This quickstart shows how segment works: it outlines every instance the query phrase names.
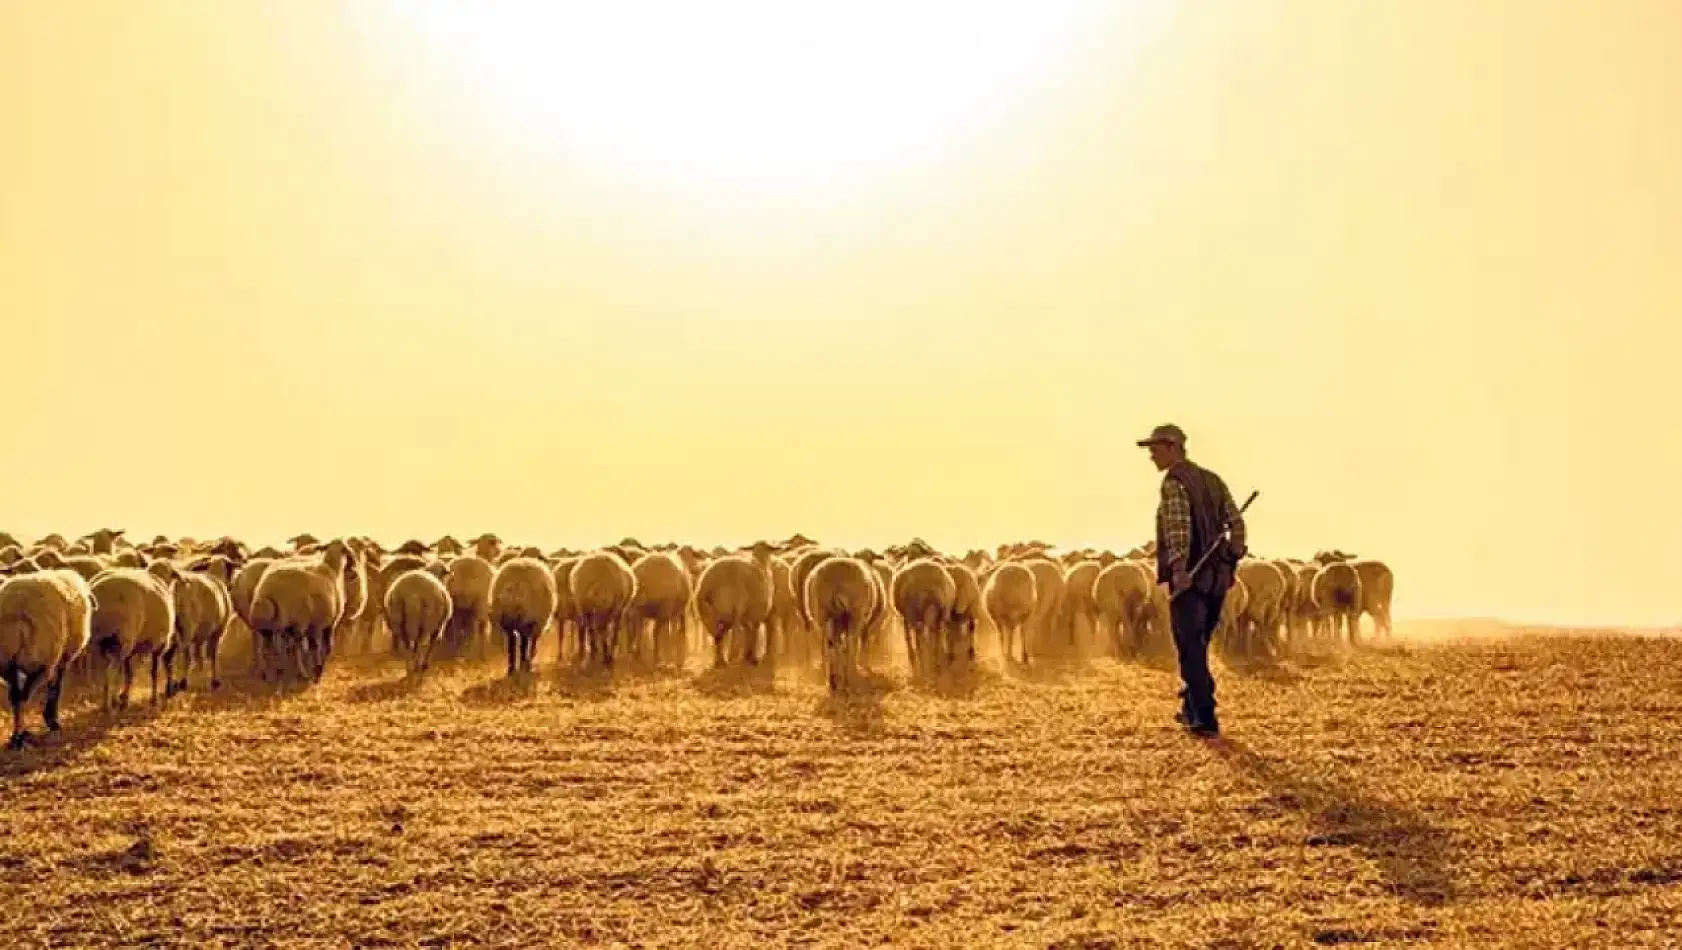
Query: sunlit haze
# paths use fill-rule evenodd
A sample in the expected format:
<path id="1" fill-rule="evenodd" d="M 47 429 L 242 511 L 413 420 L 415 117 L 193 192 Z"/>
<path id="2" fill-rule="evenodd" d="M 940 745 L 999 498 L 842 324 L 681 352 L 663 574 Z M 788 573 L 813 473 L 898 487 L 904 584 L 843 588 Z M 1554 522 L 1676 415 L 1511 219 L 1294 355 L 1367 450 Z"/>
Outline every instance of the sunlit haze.
<path id="1" fill-rule="evenodd" d="M 842 545 L 881 545 L 916 535 L 950 550 L 1025 539 L 1126 549 L 1150 536 L 1159 477 L 1134 439 L 1171 420 L 1240 496 L 1259 488 L 1249 530 L 1259 552 L 1284 556 L 1335 546 L 1392 564 L 1399 616 L 1489 616 L 1557 623 L 1660 624 L 1682 622 L 1682 445 L 1675 368 L 1682 357 L 1682 3 L 1482 0 L 926 3 L 149 3 L 0 3 L 0 325 L 8 376 L 0 528 L 27 537 L 102 528 L 276 542 L 297 532 L 369 534 L 388 543 L 484 531 L 545 546 L 671 540 L 731 544 L 797 532 Z"/>

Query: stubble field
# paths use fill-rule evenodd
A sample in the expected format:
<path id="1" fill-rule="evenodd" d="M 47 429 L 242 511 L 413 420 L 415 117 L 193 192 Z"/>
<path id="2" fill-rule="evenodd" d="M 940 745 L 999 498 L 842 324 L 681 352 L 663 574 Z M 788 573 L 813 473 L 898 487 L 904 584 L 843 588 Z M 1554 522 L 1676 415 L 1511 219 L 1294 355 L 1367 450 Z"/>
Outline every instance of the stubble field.
<path id="1" fill-rule="evenodd" d="M 8 947 L 563 947 L 568 946 L 1259 947 L 1355 944 L 1454 946 L 1676 946 L 1682 933 L 1682 641 L 1631 637 L 1526 635 L 1467 643 L 1419 643 L 1243 673 L 1218 666 L 1225 739 L 1193 740 L 1171 724 L 1176 679 L 1163 669 L 1098 661 L 1086 668 L 1024 676 L 985 669 L 972 691 L 929 692 L 894 680 L 852 703 L 832 703 L 812 681 L 730 682 L 712 675 L 603 682 L 539 672 L 531 689 L 508 688 L 495 668 L 440 669 L 424 682 L 404 681 L 400 665 L 339 666 L 312 692 L 279 698 L 231 689 L 116 718 L 72 711 L 64 735 L 0 761 L 0 898 Z"/>

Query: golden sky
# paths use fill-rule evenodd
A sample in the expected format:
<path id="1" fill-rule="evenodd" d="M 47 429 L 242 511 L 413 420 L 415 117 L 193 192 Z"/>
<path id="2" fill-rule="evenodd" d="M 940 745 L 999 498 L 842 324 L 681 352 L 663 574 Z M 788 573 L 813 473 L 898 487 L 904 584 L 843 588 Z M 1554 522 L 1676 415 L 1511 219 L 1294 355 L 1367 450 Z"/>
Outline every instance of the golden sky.
<path id="1" fill-rule="evenodd" d="M 1002 103 L 903 161 L 813 170 L 798 184 L 754 189 L 757 172 L 709 184 L 684 157 L 704 154 L 710 112 L 657 154 L 667 178 L 571 148 L 567 115 L 611 115 L 620 82 L 608 78 L 576 113 L 546 111 L 540 72 L 526 90 L 479 81 L 438 41 L 405 28 L 399 4 L 0 1 L 0 309 L 10 434 L 0 442 L 0 527 L 25 536 L 109 527 L 272 541 L 302 530 L 400 539 L 485 530 L 546 545 L 665 539 L 736 542 L 797 531 L 843 544 L 881 544 L 915 534 L 952 549 L 1022 538 L 1126 547 L 1149 535 L 1158 477 L 1133 440 L 1163 420 L 1188 429 L 1193 455 L 1259 498 L 1249 520 L 1256 549 L 1286 555 L 1339 545 L 1396 567 L 1398 613 L 1612 624 L 1682 621 L 1682 401 L 1674 375 L 1682 345 L 1682 4 L 1665 0 L 1236 0 L 1120 4 L 1029 75 L 982 98 Z M 761 89 L 800 93 L 798 80 L 749 71 L 720 86 L 718 110 Z M 910 62 L 934 44 L 899 41 L 879 62 Z M 946 44 L 947 69 L 965 69 L 963 44 Z"/>

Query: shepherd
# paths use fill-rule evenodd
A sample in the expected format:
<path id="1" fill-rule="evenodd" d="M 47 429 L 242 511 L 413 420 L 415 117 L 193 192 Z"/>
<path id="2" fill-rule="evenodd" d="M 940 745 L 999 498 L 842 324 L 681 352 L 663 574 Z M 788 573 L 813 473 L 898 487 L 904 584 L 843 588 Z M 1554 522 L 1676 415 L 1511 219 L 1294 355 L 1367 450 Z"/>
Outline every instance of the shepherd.
<path id="1" fill-rule="evenodd" d="M 1234 583 L 1238 563 L 1245 553 L 1247 536 L 1242 510 L 1237 506 L 1225 482 L 1215 473 L 1189 461 L 1186 451 L 1186 435 L 1176 424 L 1159 425 L 1137 445 L 1148 448 L 1155 467 L 1164 474 L 1156 518 L 1157 582 L 1170 586 L 1170 621 L 1183 685 L 1175 720 L 1195 735 L 1210 737 L 1219 735 L 1214 683 L 1208 660 L 1209 641 L 1218 623 L 1227 592 Z"/>

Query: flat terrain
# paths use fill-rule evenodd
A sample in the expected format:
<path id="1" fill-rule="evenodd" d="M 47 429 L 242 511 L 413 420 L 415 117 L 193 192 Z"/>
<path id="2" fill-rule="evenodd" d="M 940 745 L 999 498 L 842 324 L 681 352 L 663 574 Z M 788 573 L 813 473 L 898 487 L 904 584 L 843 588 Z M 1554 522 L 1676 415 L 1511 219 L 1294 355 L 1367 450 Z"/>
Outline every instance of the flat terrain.
<path id="1" fill-rule="evenodd" d="M 939 695 L 895 683 L 855 703 L 832 704 L 812 682 L 728 686 L 712 676 L 591 682 L 539 672 L 533 690 L 508 689 L 492 668 L 440 670 L 424 683 L 403 682 L 400 666 L 339 666 L 313 692 L 279 699 L 239 693 L 178 698 L 160 715 L 140 708 L 110 723 L 90 711 L 73 712 L 63 736 L 0 761 L 0 893 L 7 947 L 823 946 L 1008 947 L 1413 945 L 1670 947 L 1682 943 L 1682 639 L 1529 635 L 1464 643 L 1429 642 L 1252 672 L 1218 671 L 1227 739 L 1199 742 L 1172 727 L 1174 678 L 1160 669 L 1101 661 L 1084 670 L 1029 678 L 985 672 L 970 695 Z"/>

